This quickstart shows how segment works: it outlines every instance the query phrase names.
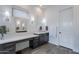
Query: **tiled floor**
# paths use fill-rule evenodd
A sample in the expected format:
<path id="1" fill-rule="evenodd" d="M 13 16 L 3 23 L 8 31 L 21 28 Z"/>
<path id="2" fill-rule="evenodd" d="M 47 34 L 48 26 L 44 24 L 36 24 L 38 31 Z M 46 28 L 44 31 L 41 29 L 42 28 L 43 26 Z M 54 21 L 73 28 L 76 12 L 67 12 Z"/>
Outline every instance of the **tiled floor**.
<path id="1" fill-rule="evenodd" d="M 33 49 L 29 48 L 22 51 L 23 54 L 77 54 L 74 52 L 70 49 L 64 47 L 53 45 L 55 44 L 51 44 L 47 43 L 49 44 L 45 44 L 35 49 Z"/>

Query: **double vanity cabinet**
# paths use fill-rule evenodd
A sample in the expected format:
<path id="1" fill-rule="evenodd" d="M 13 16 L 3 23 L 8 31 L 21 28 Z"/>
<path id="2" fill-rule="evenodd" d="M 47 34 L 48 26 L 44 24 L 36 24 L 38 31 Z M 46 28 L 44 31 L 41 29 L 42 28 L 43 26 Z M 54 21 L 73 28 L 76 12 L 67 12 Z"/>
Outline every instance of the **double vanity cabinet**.
<path id="1" fill-rule="evenodd" d="M 47 32 L 46 33 L 34 33 L 34 35 L 33 36 L 28 36 L 28 39 L 27 36 L 26 37 L 24 36 L 24 38 L 22 39 L 21 37 L 20 40 L 19 39 L 18 40 L 16 39 L 17 40 L 7 41 L 7 42 L 6 41 L 4 42 L 4 41 L 2 41 L 3 43 L 0 43 L 0 54 L 16 54 L 16 52 L 21 51 L 21 49 L 19 50 L 19 49 L 17 49 L 18 46 L 22 46 L 22 47 L 25 46 L 27 48 L 26 46 L 29 44 L 29 46 L 27 47 L 34 49 L 34 48 L 41 46 L 42 44 L 47 43 L 49 41 L 49 33 Z M 16 46 L 17 45 L 17 43 L 25 42 L 25 43 L 23 43 L 24 45 L 21 45 L 21 44 L 20 45 Z M 28 42 L 28 44 L 26 42 Z M 5 40 L 6 40 L 6 39 Z M 23 49 L 22 50 L 23 50 Z"/>
<path id="2" fill-rule="evenodd" d="M 35 48 L 42 45 L 46 43 L 48 43 L 49 39 L 49 33 L 34 33 L 35 35 L 39 35 L 39 37 L 34 39 L 35 40 L 31 40 L 30 42 L 30 46 L 31 48 Z"/>
<path id="3" fill-rule="evenodd" d="M 44 34 L 39 34 L 39 45 L 41 45 L 45 43 L 48 43 L 49 39 L 49 33 L 42 33 Z"/>

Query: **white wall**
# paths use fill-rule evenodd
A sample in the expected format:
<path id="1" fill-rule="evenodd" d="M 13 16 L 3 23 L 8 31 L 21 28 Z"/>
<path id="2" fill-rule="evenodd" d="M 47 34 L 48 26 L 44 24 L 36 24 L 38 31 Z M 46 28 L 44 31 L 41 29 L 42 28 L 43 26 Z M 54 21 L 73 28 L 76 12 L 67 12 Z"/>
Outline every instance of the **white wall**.
<path id="1" fill-rule="evenodd" d="M 74 25 L 74 49 L 73 50 L 77 52 L 79 52 L 79 5 L 75 6 L 77 5 L 73 6 L 74 10 L 73 8 L 73 15 L 74 21 L 73 19 L 74 23 L 73 22 Z"/>
<path id="2" fill-rule="evenodd" d="M 47 22 L 49 29 L 49 41 L 50 43 L 58 45 L 57 32 L 56 31 L 57 25 L 58 13 L 58 9 L 56 7 L 52 6 L 50 7 L 49 5 L 49 9 L 48 7 L 45 14 L 46 20 L 47 18 Z"/>

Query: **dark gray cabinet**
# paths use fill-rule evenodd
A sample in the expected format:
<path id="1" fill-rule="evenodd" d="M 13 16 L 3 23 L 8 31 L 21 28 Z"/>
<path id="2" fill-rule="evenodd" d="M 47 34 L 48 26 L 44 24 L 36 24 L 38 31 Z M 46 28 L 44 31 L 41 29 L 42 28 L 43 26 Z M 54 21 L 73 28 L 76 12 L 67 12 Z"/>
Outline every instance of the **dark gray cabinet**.
<path id="1" fill-rule="evenodd" d="M 1 44 L 0 47 L 0 54 L 14 54 L 15 53 L 16 45 L 15 43 L 9 43 L 5 44 Z"/>
<path id="2" fill-rule="evenodd" d="M 49 33 L 45 33 L 43 34 L 39 34 L 40 38 L 39 39 L 40 46 L 41 45 L 48 42 L 49 40 Z"/>
<path id="3" fill-rule="evenodd" d="M 39 34 L 39 45 L 40 45 L 44 44 L 45 39 L 44 41 L 45 37 L 44 39 L 44 34 Z"/>
<path id="4" fill-rule="evenodd" d="M 49 40 L 49 33 L 45 33 L 47 34 L 44 34 L 44 41 L 46 44 Z"/>
<path id="5" fill-rule="evenodd" d="M 32 39 L 34 40 L 30 40 L 30 46 L 31 48 L 35 48 L 48 42 L 49 40 L 49 33 L 39 34 L 34 33 L 36 34 L 34 35 L 39 35 L 39 37 L 35 38 Z"/>
<path id="6" fill-rule="evenodd" d="M 38 41 L 39 37 L 34 37 L 36 38 L 32 38 L 34 39 L 29 41 L 30 48 L 34 48 L 38 47 L 39 43 L 39 39 Z"/>

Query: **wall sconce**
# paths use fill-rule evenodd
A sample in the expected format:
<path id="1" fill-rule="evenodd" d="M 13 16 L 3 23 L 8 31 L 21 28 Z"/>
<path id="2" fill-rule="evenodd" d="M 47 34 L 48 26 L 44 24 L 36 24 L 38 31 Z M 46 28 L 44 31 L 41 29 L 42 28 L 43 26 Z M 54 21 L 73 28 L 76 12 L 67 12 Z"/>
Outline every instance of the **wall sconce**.
<path id="1" fill-rule="evenodd" d="M 5 16 L 10 16 L 8 11 L 5 11 Z"/>
<path id="2" fill-rule="evenodd" d="M 6 12 L 4 14 L 6 19 L 4 20 L 9 21 L 9 17 L 10 15 L 8 11 L 4 11 Z"/>
<path id="3" fill-rule="evenodd" d="M 17 26 L 21 25 L 20 24 L 20 21 L 19 20 L 16 22 Z"/>
<path id="4" fill-rule="evenodd" d="M 33 23 L 35 21 L 34 16 L 31 16 L 31 22 Z"/>
<path id="5" fill-rule="evenodd" d="M 5 27 L 6 26 L 6 31 L 9 32 L 9 26 L 8 28 L 7 24 L 9 24 L 10 19 L 9 21 L 10 17 L 9 19 L 10 14 L 9 11 L 5 11 L 4 14 L 5 18 L 4 16 L 4 20 L 6 23 Z"/>
<path id="6" fill-rule="evenodd" d="M 19 19 L 16 23 L 17 27 L 16 26 L 16 30 L 19 30 L 20 23 Z"/>
<path id="7" fill-rule="evenodd" d="M 42 21 L 42 25 L 43 23 L 46 27 L 47 23 L 46 25 L 46 21 L 45 17 Z"/>
<path id="8" fill-rule="evenodd" d="M 25 28 L 25 24 L 23 22 L 22 27 L 23 31 Z"/>

